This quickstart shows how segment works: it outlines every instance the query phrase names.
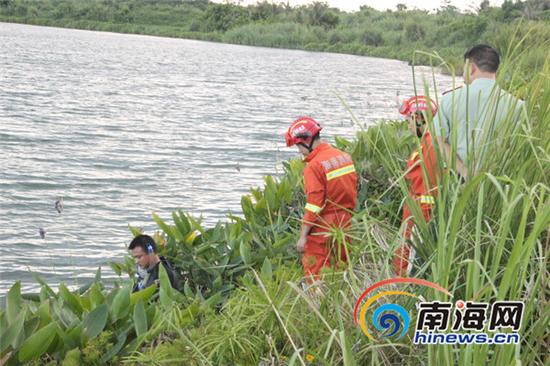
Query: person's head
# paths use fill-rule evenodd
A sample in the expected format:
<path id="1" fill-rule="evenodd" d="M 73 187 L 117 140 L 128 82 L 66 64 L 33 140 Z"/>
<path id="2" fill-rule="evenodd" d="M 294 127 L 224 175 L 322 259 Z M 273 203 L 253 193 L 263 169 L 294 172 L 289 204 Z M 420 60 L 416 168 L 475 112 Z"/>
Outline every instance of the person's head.
<path id="1" fill-rule="evenodd" d="M 146 269 L 158 262 L 158 257 L 156 253 L 156 245 L 154 241 L 150 236 L 146 235 L 139 235 L 134 238 L 130 244 L 128 248 L 132 253 L 132 255 L 136 263 L 141 267 Z"/>
<path id="2" fill-rule="evenodd" d="M 430 112 L 431 112 L 432 117 L 436 115 L 437 111 L 437 104 L 430 98 L 421 95 L 419 96 L 414 96 L 404 101 L 401 106 L 399 112 L 407 118 L 409 129 L 412 134 L 418 137 L 421 137 L 427 129 L 426 123 L 428 120 Z"/>
<path id="3" fill-rule="evenodd" d="M 285 136 L 287 146 L 290 147 L 296 145 L 301 153 L 305 156 L 309 155 L 314 148 L 320 143 L 320 132 L 322 128 L 314 119 L 304 116 L 305 117 L 300 117 L 293 122 L 289 128 Z"/>
<path id="4" fill-rule="evenodd" d="M 466 84 L 469 84 L 479 78 L 486 78 L 495 79 L 500 62 L 500 58 L 498 52 L 493 48 L 487 45 L 479 44 L 468 50 L 464 55 L 464 60 L 465 64 L 464 71 L 464 79 Z"/>

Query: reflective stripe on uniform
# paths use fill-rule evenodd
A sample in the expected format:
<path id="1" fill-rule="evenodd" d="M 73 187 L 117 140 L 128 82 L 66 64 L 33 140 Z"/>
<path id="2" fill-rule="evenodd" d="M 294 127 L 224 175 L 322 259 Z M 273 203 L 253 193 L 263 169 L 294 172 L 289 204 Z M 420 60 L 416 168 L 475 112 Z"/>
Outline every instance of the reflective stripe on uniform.
<path id="1" fill-rule="evenodd" d="M 328 181 L 342 176 L 348 174 L 355 172 L 355 169 L 354 165 L 349 165 L 332 171 L 327 173 L 326 176 Z"/>
<path id="2" fill-rule="evenodd" d="M 419 197 L 421 205 L 422 204 L 435 204 L 435 200 L 433 196 L 429 195 L 423 195 Z"/>
<path id="3" fill-rule="evenodd" d="M 305 209 L 315 214 L 319 213 L 322 209 L 322 208 L 316 205 L 310 203 L 306 203 Z"/>

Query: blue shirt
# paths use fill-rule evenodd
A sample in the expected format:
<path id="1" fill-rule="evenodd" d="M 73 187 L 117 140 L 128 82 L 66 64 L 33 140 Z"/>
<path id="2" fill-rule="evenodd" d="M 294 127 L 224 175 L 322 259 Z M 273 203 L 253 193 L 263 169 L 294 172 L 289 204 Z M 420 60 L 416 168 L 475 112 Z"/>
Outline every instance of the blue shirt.
<path id="1" fill-rule="evenodd" d="M 470 84 L 444 94 L 440 101 L 439 109 L 434 119 L 434 132 L 436 136 L 444 137 L 450 145 L 455 147 L 457 154 L 464 164 L 474 162 L 472 166 L 477 168 L 483 159 L 484 152 L 489 144 L 498 142 L 499 133 L 512 133 L 526 115 L 523 102 L 501 89 L 492 79 L 481 78 L 475 80 Z"/>

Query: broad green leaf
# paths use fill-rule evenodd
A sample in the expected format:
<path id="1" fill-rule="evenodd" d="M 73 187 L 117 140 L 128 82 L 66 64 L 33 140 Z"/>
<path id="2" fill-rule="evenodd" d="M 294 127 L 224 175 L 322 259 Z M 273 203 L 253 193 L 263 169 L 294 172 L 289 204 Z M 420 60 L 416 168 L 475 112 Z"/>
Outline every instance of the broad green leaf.
<path id="1" fill-rule="evenodd" d="M 272 266 L 271 262 L 267 256 L 264 260 L 261 271 L 261 274 L 264 280 L 268 280 L 271 281 L 272 277 Z"/>
<path id="2" fill-rule="evenodd" d="M 8 323 L 6 317 L 6 313 L 4 309 L 0 308 L 0 332 L 1 334 L 1 330 L 5 329 L 8 327 Z"/>
<path id="3" fill-rule="evenodd" d="M 173 231 L 170 227 L 170 226 L 165 223 L 159 216 L 154 213 L 152 213 L 152 217 L 153 219 L 157 224 L 169 237 L 173 237 L 175 236 Z"/>
<path id="4" fill-rule="evenodd" d="M 277 241 L 273 244 L 273 248 L 276 249 L 280 249 L 284 247 L 293 239 L 294 239 L 294 236 L 289 235 Z"/>
<path id="5" fill-rule="evenodd" d="M 80 321 L 80 318 L 76 316 L 73 312 L 64 305 L 63 300 L 60 298 L 50 303 L 50 311 L 56 321 L 65 327 L 68 327 L 76 322 Z"/>
<path id="6" fill-rule="evenodd" d="M 68 331 L 63 330 L 59 325 L 56 329 L 57 339 L 58 337 L 59 342 L 64 350 L 70 349 L 78 346 L 80 343 L 81 327 L 79 327 L 79 332 L 76 340 L 74 340 L 69 336 Z"/>
<path id="7" fill-rule="evenodd" d="M 123 350 L 124 354 L 131 354 L 139 349 L 146 340 L 148 335 L 147 334 L 137 337 L 125 346 Z"/>
<path id="8" fill-rule="evenodd" d="M 159 295 L 160 301 L 163 306 L 169 306 L 174 302 L 174 298 L 173 291 L 169 278 L 163 265 L 160 262 L 159 267 L 159 276 L 160 288 Z"/>
<path id="9" fill-rule="evenodd" d="M 51 288 L 38 274 L 34 273 L 33 274 L 32 273 L 33 277 L 42 287 L 40 292 L 44 291 L 47 295 L 49 297 L 57 298 L 57 296 L 53 290 Z"/>
<path id="10" fill-rule="evenodd" d="M 241 201 L 241 205 L 243 213 L 246 219 L 249 223 L 253 224 L 255 223 L 254 214 L 254 210 L 252 202 L 249 196 L 242 196 Z"/>
<path id="11" fill-rule="evenodd" d="M 185 237 L 188 235 L 189 231 L 189 227 L 183 220 L 184 216 L 179 216 L 177 212 L 175 211 L 171 213 L 175 224 L 175 228 L 173 231 L 176 238 L 179 242 L 181 242 L 185 241 Z"/>
<path id="12" fill-rule="evenodd" d="M 172 233 L 172 236 L 179 242 L 183 242 L 184 240 L 185 233 L 182 233 L 179 226 L 178 228 L 178 225 L 179 217 L 178 217 L 176 212 L 172 212 L 172 217 L 176 225 L 170 229 Z"/>
<path id="13" fill-rule="evenodd" d="M 7 316 L 8 324 L 11 324 L 12 320 L 16 319 L 19 313 L 21 312 L 23 305 L 21 294 L 21 284 L 19 280 L 14 284 L 13 284 L 8 293 L 7 297 L 6 312 Z"/>
<path id="14" fill-rule="evenodd" d="M 129 225 L 128 226 L 128 227 L 131 233 L 134 237 L 136 237 L 140 235 L 142 235 L 142 230 L 139 228 Z"/>
<path id="15" fill-rule="evenodd" d="M 109 265 L 114 272 L 119 276 L 121 276 L 123 269 L 123 267 L 121 263 L 115 262 L 109 262 Z"/>
<path id="16" fill-rule="evenodd" d="M 189 232 L 187 236 L 186 236 L 184 240 L 186 244 L 190 246 L 192 245 L 194 241 L 197 236 L 197 233 L 194 231 L 190 231 L 192 232 Z"/>
<path id="17" fill-rule="evenodd" d="M 100 265 L 97 269 L 97 271 L 95 273 L 94 281 L 97 282 L 101 281 L 101 267 Z"/>
<path id="18" fill-rule="evenodd" d="M 121 319 L 128 315 L 130 308 L 130 291 L 129 287 L 122 287 L 118 292 L 114 298 L 110 309 L 111 313 L 111 320 L 113 323 L 120 319 Z"/>
<path id="19" fill-rule="evenodd" d="M 25 337 L 26 338 L 30 337 L 40 325 L 40 318 L 36 316 L 35 316 L 30 319 L 26 321 L 25 321 L 24 325 Z"/>
<path id="20" fill-rule="evenodd" d="M 128 332 L 126 331 L 118 335 L 117 339 L 117 343 L 106 353 L 104 355 L 100 360 L 101 364 L 105 364 L 120 352 L 125 344 L 127 337 Z"/>
<path id="21" fill-rule="evenodd" d="M 91 307 L 94 308 L 104 303 L 105 301 L 105 297 L 101 291 L 100 285 L 96 282 L 90 289 L 88 295 L 91 303 Z"/>
<path id="22" fill-rule="evenodd" d="M 41 321 L 41 325 L 42 327 L 46 325 L 52 321 L 51 314 L 50 304 L 49 300 L 48 300 L 41 303 L 37 311 Z"/>
<path id="23" fill-rule="evenodd" d="M 222 284 L 222 279 L 220 275 L 218 275 L 214 281 L 213 280 L 212 287 L 214 291 L 219 290 L 223 283 Z"/>
<path id="24" fill-rule="evenodd" d="M 221 292 L 218 292 L 216 293 L 203 302 L 203 305 L 209 308 L 211 308 L 220 303 L 223 299 Z"/>
<path id="25" fill-rule="evenodd" d="M 74 290 L 73 293 L 77 296 L 82 294 L 89 290 L 89 288 L 96 282 L 95 280 L 87 283 L 78 288 L 75 292 Z M 97 272 L 96 275 L 97 277 Z"/>
<path id="26" fill-rule="evenodd" d="M 38 293 L 23 293 L 25 294 L 21 294 L 21 299 L 23 300 L 35 302 L 40 302 L 40 294 Z"/>
<path id="27" fill-rule="evenodd" d="M 62 366 L 67 366 L 80 365 L 82 364 L 81 355 L 81 351 L 77 348 L 75 348 L 70 350 L 65 354 L 65 358 L 63 360 Z"/>
<path id="28" fill-rule="evenodd" d="M 140 291 L 135 292 L 130 295 L 130 306 L 133 307 L 137 302 L 140 299 L 145 303 L 154 295 L 157 289 L 157 285 L 155 284 L 153 285 L 148 287 Z"/>
<path id="29" fill-rule="evenodd" d="M 192 228 L 191 224 L 187 217 L 187 216 L 182 210 L 178 210 L 179 215 L 181 222 L 184 226 L 185 230 L 185 232 L 189 232 Z"/>
<path id="30" fill-rule="evenodd" d="M 86 316 L 83 322 L 84 334 L 90 339 L 94 338 L 101 333 L 104 329 L 107 322 L 108 316 L 108 308 L 107 304 L 102 304 L 96 308 Z"/>
<path id="31" fill-rule="evenodd" d="M 88 294 L 80 297 L 80 302 L 82 307 L 85 312 L 89 312 L 93 309 L 91 301 L 89 294 Z"/>
<path id="32" fill-rule="evenodd" d="M 184 289 L 183 287 L 184 293 L 185 295 L 190 298 L 194 297 L 194 294 L 188 283 L 188 281 L 187 280 L 184 284 Z"/>
<path id="33" fill-rule="evenodd" d="M 349 342 L 345 335 L 345 331 L 340 331 L 339 334 L 340 340 L 340 344 L 342 349 L 343 359 L 343 365 L 346 366 L 355 366 L 356 364 L 354 353 L 352 350 L 352 347 Z"/>
<path id="34" fill-rule="evenodd" d="M 64 303 L 68 306 L 71 311 L 78 316 L 82 316 L 83 308 L 81 304 L 79 296 L 72 293 L 67 288 L 64 284 L 60 284 L 59 289 L 59 296 L 63 299 Z"/>
<path id="35" fill-rule="evenodd" d="M 230 228 L 230 239 L 233 240 L 238 238 L 241 233 L 242 229 L 242 224 L 240 220 L 237 220 Z"/>
<path id="36" fill-rule="evenodd" d="M 23 310 L 15 317 L 6 329 L 2 329 L 2 331 L 0 334 L 0 353 L 4 352 L 11 344 L 14 349 L 18 346 L 19 335 L 22 334 L 25 321 L 26 314 L 27 310 Z"/>
<path id="37" fill-rule="evenodd" d="M 51 323 L 44 327 L 39 330 L 26 340 L 24 342 L 21 346 L 18 357 L 20 362 L 26 362 L 32 359 L 40 357 L 48 348 L 55 338 L 57 325 L 55 323 Z"/>
<path id="38" fill-rule="evenodd" d="M 244 263 L 248 265 L 249 264 L 251 263 L 251 248 L 249 244 L 246 240 L 242 240 L 240 246 L 240 255 Z"/>
<path id="39" fill-rule="evenodd" d="M 142 335 L 147 332 L 148 326 L 147 321 L 147 317 L 146 315 L 143 301 L 140 298 L 136 304 L 135 308 L 134 309 L 133 319 L 135 328 L 136 329 L 136 333 L 138 337 Z"/>
<path id="40" fill-rule="evenodd" d="M 40 292 L 40 302 L 43 302 L 48 300 L 49 296 L 47 289 L 43 286 L 42 285 Z"/>
<path id="41" fill-rule="evenodd" d="M 182 311 L 180 316 L 179 317 L 178 322 L 178 326 L 180 327 L 184 327 L 192 323 L 196 320 L 201 308 L 198 300 L 196 300 L 185 309 Z"/>
<path id="42" fill-rule="evenodd" d="M 81 323 L 75 326 L 67 330 L 67 331 L 62 338 L 64 343 L 65 349 L 70 349 L 75 347 L 79 347 L 83 343 L 82 340 L 84 332 Z M 58 327 L 58 335 L 61 335 L 60 329 Z"/>

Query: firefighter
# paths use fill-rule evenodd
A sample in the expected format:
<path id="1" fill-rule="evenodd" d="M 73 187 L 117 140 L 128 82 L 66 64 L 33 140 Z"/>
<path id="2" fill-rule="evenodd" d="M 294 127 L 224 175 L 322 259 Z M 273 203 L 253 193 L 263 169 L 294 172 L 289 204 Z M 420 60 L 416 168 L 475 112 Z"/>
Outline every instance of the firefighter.
<path id="1" fill-rule="evenodd" d="M 357 179 L 353 162 L 349 154 L 343 152 L 331 146 L 320 138 L 320 132 L 322 128 L 315 120 L 309 117 L 300 117 L 293 122 L 286 134 L 286 143 L 288 147 L 296 145 L 303 156 L 306 163 L 304 170 L 304 188 L 306 195 L 306 204 L 297 249 L 302 255 L 302 262 L 307 282 L 311 283 L 319 278 L 321 268 L 337 264 L 339 261 L 346 262 L 348 258 L 348 253 L 346 244 L 349 240 L 347 235 L 345 240 L 334 240 L 330 232 L 333 228 L 348 229 L 351 224 L 351 216 L 356 204 L 357 196 Z"/>
<path id="2" fill-rule="evenodd" d="M 405 177 L 409 187 L 409 197 L 418 203 L 424 219 L 430 222 L 437 192 L 436 179 L 438 168 L 431 136 L 426 125 L 428 115 L 435 116 L 437 110 L 437 106 L 434 101 L 424 96 L 414 96 L 403 102 L 399 112 L 407 117 L 409 129 L 412 134 L 420 139 L 420 148 L 411 154 L 407 163 Z M 403 208 L 402 227 L 404 229 L 403 244 L 394 252 L 393 266 L 395 274 L 399 276 L 405 276 L 410 272 L 414 255 L 413 244 L 414 220 L 409 206 L 406 201 Z"/>

